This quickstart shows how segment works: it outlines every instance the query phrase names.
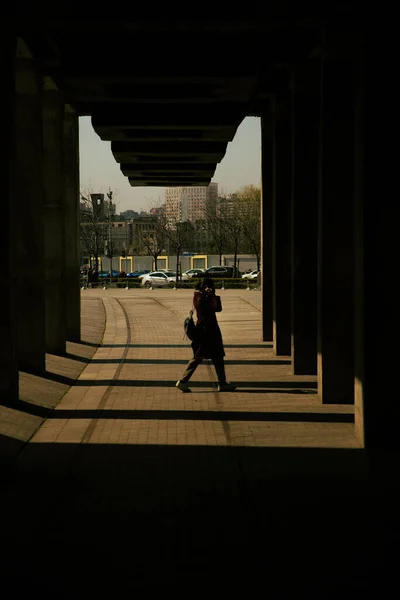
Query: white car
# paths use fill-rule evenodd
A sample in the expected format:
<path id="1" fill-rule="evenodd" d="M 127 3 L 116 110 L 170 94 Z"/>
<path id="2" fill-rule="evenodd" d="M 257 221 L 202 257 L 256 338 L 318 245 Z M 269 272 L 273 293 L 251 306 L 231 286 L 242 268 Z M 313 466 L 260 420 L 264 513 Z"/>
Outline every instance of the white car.
<path id="1" fill-rule="evenodd" d="M 164 272 L 160 271 L 155 271 L 149 273 L 145 275 L 141 278 L 141 286 L 147 288 L 162 287 L 166 287 L 171 281 L 175 281 L 176 277 L 167 276 Z"/>
<path id="2" fill-rule="evenodd" d="M 260 271 L 258 270 L 251 271 L 253 272 L 243 274 L 242 277 L 243 279 L 256 280 Z"/>
<path id="3" fill-rule="evenodd" d="M 198 268 L 194 269 L 190 269 L 186 271 L 182 274 L 182 280 L 188 280 L 192 278 L 192 277 L 196 277 L 199 273 L 203 273 L 204 271 L 205 270 L 201 268 Z"/>
<path id="4" fill-rule="evenodd" d="M 172 270 L 168 269 L 159 269 L 159 271 L 167 275 L 167 277 L 171 277 L 175 279 L 176 279 L 176 272 Z"/>

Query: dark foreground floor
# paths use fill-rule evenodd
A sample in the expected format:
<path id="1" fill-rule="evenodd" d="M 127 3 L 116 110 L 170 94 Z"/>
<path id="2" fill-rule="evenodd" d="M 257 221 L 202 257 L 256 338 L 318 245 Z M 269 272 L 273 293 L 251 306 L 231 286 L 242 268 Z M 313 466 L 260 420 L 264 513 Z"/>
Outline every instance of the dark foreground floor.
<path id="1" fill-rule="evenodd" d="M 393 452 L 377 454 L 343 446 L 346 438 L 334 433 L 352 426 L 342 407 L 319 406 L 314 393 L 287 395 L 287 386 L 296 386 L 286 364 L 272 360 L 270 347 L 259 344 L 259 310 L 246 308 L 235 292 L 223 298 L 228 314 L 222 324 L 237 382 L 247 380 L 247 390 L 223 397 L 199 387 L 188 397 L 177 392 L 173 384 L 187 358 L 176 323 L 187 315 L 186 299 L 171 291 L 170 296 L 136 296 L 126 300 L 86 295 L 83 304 L 83 335 L 88 347 L 71 346 L 67 357 L 50 357 L 46 378 L 22 377 L 20 405 L 3 409 L 0 447 L 0 598 L 147 598 L 155 595 L 192 597 L 297 598 L 397 597 L 399 558 L 399 456 Z M 152 424 L 145 446 L 135 434 L 129 444 L 123 441 L 134 419 Z M 192 445 L 193 431 L 211 437 Z M 196 383 L 205 381 L 209 370 L 204 366 Z M 114 424 L 110 434 L 100 428 L 106 422 Z M 93 350 L 100 341 L 104 344 L 93 359 Z M 228 423 L 232 435 L 227 435 L 221 424 Z M 82 384 L 88 387 L 87 395 L 81 400 Z M 210 418 L 220 426 L 210 432 Z M 309 440 L 329 448 L 307 446 Z M 78 385 L 69 388 L 83 370 Z M 327 419 L 337 416 L 331 429 Z M 330 442 L 343 445 L 329 450 Z"/>
<path id="2" fill-rule="evenodd" d="M 140 589 L 150 593 L 160 586 L 169 591 L 181 589 L 191 596 L 202 588 L 210 595 L 220 586 L 227 591 L 245 585 L 246 597 L 273 592 L 271 597 L 282 598 L 305 593 L 323 597 L 346 597 L 350 592 L 385 591 L 398 570 L 399 488 L 389 476 L 392 467 L 381 468 L 382 457 L 367 461 L 363 451 L 261 448 L 235 448 L 51 444 L 30 444 L 18 462 L 18 471 L 13 468 L 3 474 L 1 500 L 1 549 L 0 566 L 2 597 L 9 598 L 48 593 L 56 598 L 97 597 L 117 598 L 131 596 Z"/>

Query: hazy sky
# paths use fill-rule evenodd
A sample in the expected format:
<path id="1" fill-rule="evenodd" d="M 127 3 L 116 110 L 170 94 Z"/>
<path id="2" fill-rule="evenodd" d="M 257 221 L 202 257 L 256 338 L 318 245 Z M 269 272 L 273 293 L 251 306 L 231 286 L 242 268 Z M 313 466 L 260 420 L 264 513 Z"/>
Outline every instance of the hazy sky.
<path id="1" fill-rule="evenodd" d="M 164 187 L 131 187 L 127 178 L 122 173 L 111 152 L 111 143 L 102 141 L 94 131 L 89 117 L 81 117 L 80 122 L 80 170 L 81 188 L 96 192 L 107 192 L 109 188 L 113 189 L 118 213 L 122 210 L 131 209 L 138 211 L 147 210 L 160 198 L 164 199 Z M 228 144 L 226 155 L 222 161 L 217 167 L 213 180 L 219 184 L 219 189 L 226 193 L 231 193 L 245 185 L 251 184 L 260 185 L 261 140 L 260 131 L 260 118 L 248 117 L 242 123 L 238 129 L 234 140 Z"/>

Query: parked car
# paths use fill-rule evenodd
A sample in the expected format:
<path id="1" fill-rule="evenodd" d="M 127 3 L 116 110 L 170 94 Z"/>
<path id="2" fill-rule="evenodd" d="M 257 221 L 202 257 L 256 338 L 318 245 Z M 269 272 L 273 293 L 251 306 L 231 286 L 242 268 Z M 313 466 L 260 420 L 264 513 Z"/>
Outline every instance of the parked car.
<path id="1" fill-rule="evenodd" d="M 124 278 L 126 277 L 126 273 L 124 271 L 120 271 L 112 269 L 112 279 Z M 107 273 L 106 277 L 109 278 L 111 277 L 111 273 L 110 269 Z"/>
<path id="2" fill-rule="evenodd" d="M 127 277 L 130 278 L 139 278 L 146 274 L 150 273 L 150 270 L 144 269 L 138 269 L 136 270 L 131 272 L 127 274 Z"/>
<path id="3" fill-rule="evenodd" d="M 198 277 L 202 272 L 203 274 L 204 270 L 205 269 L 199 268 L 195 269 L 190 269 L 186 271 L 182 274 L 182 280 L 188 280 L 192 278 L 193 277 Z"/>
<path id="4" fill-rule="evenodd" d="M 244 279 L 253 280 L 257 280 L 258 274 L 261 272 L 258 270 L 254 270 L 249 273 L 246 273 L 242 275 L 243 280 Z"/>
<path id="5" fill-rule="evenodd" d="M 230 266 L 212 266 L 197 275 L 197 277 L 203 277 L 226 278 L 236 278 L 240 277 L 240 273 L 237 268 Z"/>
<path id="6" fill-rule="evenodd" d="M 141 277 L 141 286 L 146 288 L 157 287 L 164 287 L 168 286 L 169 282 L 175 280 L 172 278 L 167 276 L 164 272 L 158 271 L 153 271 Z"/>

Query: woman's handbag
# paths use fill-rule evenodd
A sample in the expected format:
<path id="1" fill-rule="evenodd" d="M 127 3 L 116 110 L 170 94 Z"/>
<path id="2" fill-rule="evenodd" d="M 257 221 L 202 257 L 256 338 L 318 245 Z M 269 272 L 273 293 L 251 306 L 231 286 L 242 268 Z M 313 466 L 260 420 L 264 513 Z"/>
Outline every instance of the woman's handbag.
<path id="1" fill-rule="evenodd" d="M 193 310 L 191 310 L 188 317 L 184 320 L 184 331 L 186 336 L 189 340 L 194 341 L 196 336 L 196 327 L 195 323 L 193 319 Z"/>

